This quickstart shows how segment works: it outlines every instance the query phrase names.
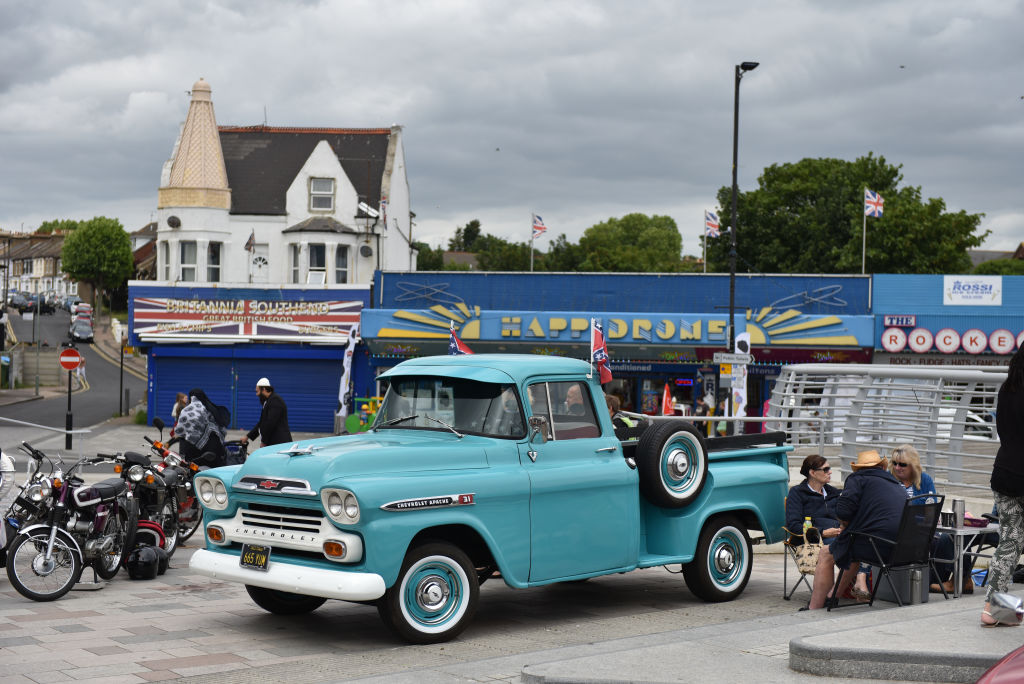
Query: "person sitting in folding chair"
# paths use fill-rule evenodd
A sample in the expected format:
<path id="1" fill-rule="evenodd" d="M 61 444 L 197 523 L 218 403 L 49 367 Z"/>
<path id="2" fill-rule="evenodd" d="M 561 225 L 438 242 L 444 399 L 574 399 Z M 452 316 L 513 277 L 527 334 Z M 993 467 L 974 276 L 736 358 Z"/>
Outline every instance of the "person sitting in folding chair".
<path id="1" fill-rule="evenodd" d="M 822 549 L 821 558 L 828 556 L 828 561 L 819 560 L 819 569 L 826 562 L 833 561 L 842 571 L 838 585 L 833 595 L 842 596 L 849 588 L 855 577 L 859 564 L 856 559 L 873 559 L 877 553 L 867 538 L 859 537 L 854 540 L 852 532 L 866 533 L 889 539 L 896 539 L 907 498 L 903 485 L 887 471 L 888 461 L 880 456 L 875 449 L 858 453 L 857 461 L 851 465 L 853 472 L 846 480 L 844 490 L 836 502 L 836 512 L 842 531 L 831 546 Z M 819 582 L 817 573 L 809 609 L 824 608 L 832 582 Z M 878 553 L 887 554 L 892 545 L 880 541 Z"/>
<path id="2" fill-rule="evenodd" d="M 823 544 L 830 545 L 840 533 L 839 522 L 835 514 L 835 503 L 841 492 L 830 484 L 831 476 L 831 467 L 825 457 L 815 454 L 805 458 L 799 471 L 806 479 L 790 488 L 786 500 L 786 529 L 791 535 L 788 543 L 791 548 L 802 545 L 804 541 L 802 530 L 807 518 L 811 518 L 811 524 L 815 534 L 820 534 Z M 792 590 L 786 589 L 783 596 L 787 601 L 801 582 L 797 581 Z M 808 539 L 812 544 L 818 539 Z M 824 572 L 828 573 L 831 569 L 826 567 Z"/>

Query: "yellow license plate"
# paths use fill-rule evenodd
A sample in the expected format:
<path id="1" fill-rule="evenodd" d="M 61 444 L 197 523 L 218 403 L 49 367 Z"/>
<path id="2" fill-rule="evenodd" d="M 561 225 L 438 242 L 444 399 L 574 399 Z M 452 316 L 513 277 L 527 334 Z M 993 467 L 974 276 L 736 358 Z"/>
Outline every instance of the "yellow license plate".
<path id="1" fill-rule="evenodd" d="M 267 546 L 247 544 L 243 544 L 240 559 L 240 565 L 241 567 L 265 571 L 268 569 L 271 547 Z"/>

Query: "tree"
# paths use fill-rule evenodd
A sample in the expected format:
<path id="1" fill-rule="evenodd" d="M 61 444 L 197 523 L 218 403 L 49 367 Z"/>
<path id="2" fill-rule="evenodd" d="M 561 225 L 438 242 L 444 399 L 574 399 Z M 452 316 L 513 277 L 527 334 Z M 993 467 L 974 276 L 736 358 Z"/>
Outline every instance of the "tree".
<path id="1" fill-rule="evenodd" d="M 649 216 L 639 213 L 633 213 L 620 218 L 612 218 L 588 228 L 580 240 L 579 248 L 583 257 L 577 269 L 583 271 L 644 272 L 680 272 L 680 258 L 682 247 L 682 239 L 674 220 L 667 216 Z"/>
<path id="2" fill-rule="evenodd" d="M 1024 260 L 1008 258 L 991 260 L 978 264 L 973 271 L 974 274 L 988 275 L 1024 275 Z"/>
<path id="3" fill-rule="evenodd" d="M 448 251 L 456 251 L 475 252 L 476 243 L 481 234 L 481 224 L 479 220 L 473 219 L 463 227 L 457 227 L 455 236 L 449 240 Z"/>
<path id="4" fill-rule="evenodd" d="M 61 219 L 43 222 L 36 231 L 36 233 L 44 234 L 48 234 L 56 232 L 60 232 L 69 233 L 78 228 L 81 222 L 69 219 Z"/>
<path id="5" fill-rule="evenodd" d="M 882 218 L 867 218 L 866 271 L 878 273 L 956 273 L 971 269 L 967 249 L 979 245 L 989 233 L 977 234 L 982 214 L 947 213 L 943 200 L 932 198 L 923 203 L 920 187 L 897 187 L 903 179 L 899 168 L 870 153 L 852 162 L 827 157 L 767 167 L 758 180 L 758 189 L 738 195 L 737 271 L 769 273 L 860 273 L 862 260 L 863 196 L 865 187 L 881 194 L 886 202 Z M 722 237 L 708 240 L 709 270 L 728 271 L 729 233 L 723 230 Z M 717 192 L 723 227 L 731 226 L 731 187 L 723 187 Z"/>
<path id="6" fill-rule="evenodd" d="M 417 262 L 417 270 L 424 271 L 444 270 L 443 256 L 445 251 L 441 248 L 433 249 L 427 243 L 419 242 L 414 242 L 413 247 L 418 251 Z"/>
<path id="7" fill-rule="evenodd" d="M 579 270 L 584 257 L 580 246 L 575 243 L 569 243 L 564 232 L 551 242 L 547 253 L 543 255 L 540 263 L 545 271 L 562 272 L 573 272 Z"/>
<path id="8" fill-rule="evenodd" d="M 514 243 L 492 235 L 484 235 L 475 241 L 478 268 L 483 271 L 528 271 L 530 267 L 530 247 L 528 243 L 516 242 Z"/>
<path id="9" fill-rule="evenodd" d="M 93 286 L 94 294 L 101 291 L 104 286 L 118 286 L 132 274 L 133 262 L 130 238 L 118 220 L 100 216 L 83 222 L 78 227 L 65 237 L 62 252 L 62 266 L 72 279 L 89 283 Z"/>

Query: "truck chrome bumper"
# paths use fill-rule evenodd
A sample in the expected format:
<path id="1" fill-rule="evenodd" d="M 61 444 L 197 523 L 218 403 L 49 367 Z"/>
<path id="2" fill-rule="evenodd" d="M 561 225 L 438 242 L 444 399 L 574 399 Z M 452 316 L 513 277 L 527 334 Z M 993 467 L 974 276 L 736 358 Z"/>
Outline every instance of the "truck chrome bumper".
<path id="1" fill-rule="evenodd" d="M 195 552 L 190 559 L 189 566 L 192 571 L 217 579 L 241 583 L 281 591 L 333 599 L 356 601 L 369 601 L 382 597 L 386 589 L 383 578 L 379 574 L 353 572 L 341 569 L 330 570 L 272 561 L 266 571 L 255 570 L 240 567 L 238 556 L 201 549 Z"/>

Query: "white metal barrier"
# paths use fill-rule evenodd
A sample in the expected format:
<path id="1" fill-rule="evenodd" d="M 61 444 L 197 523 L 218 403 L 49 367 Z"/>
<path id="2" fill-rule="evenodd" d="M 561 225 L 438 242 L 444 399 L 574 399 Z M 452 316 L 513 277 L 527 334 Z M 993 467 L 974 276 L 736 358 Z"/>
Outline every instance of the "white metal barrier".
<path id="1" fill-rule="evenodd" d="M 792 446 L 811 447 L 820 452 L 828 447 L 837 448 L 843 472 L 848 470 L 858 451 L 873 447 L 883 455 L 899 444 L 910 443 L 920 452 L 923 466 L 939 484 L 986 489 L 998 443 L 995 425 L 996 400 L 999 387 L 1006 378 L 1006 368 L 974 367 L 914 367 L 881 365 L 835 364 L 800 364 L 783 367 L 769 402 L 767 429 L 788 431 Z"/>

